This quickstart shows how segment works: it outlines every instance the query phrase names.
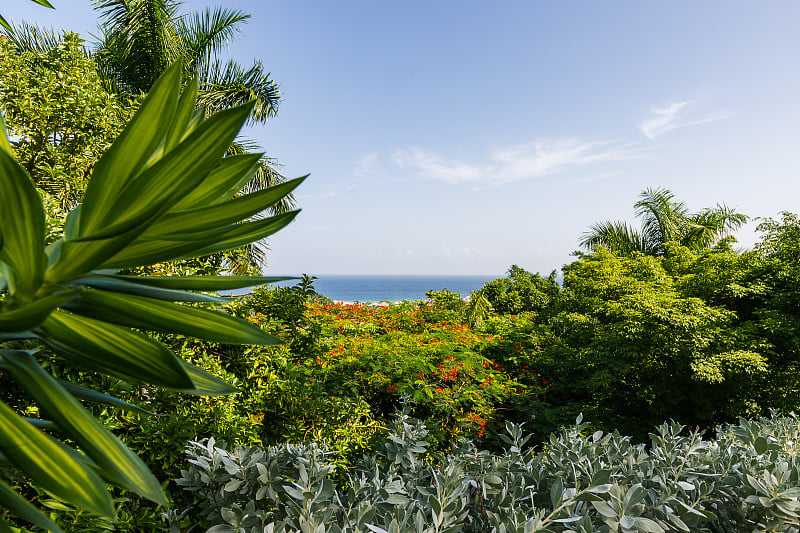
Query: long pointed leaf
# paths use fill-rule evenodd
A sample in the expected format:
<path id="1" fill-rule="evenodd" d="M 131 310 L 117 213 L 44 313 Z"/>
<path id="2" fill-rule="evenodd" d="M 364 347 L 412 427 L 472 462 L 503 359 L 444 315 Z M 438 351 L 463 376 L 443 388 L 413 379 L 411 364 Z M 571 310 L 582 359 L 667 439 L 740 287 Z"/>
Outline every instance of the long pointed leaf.
<path id="1" fill-rule="evenodd" d="M 223 380 L 184 360 L 180 360 L 193 382 L 194 386 L 189 389 L 175 389 L 179 392 L 196 395 L 205 396 L 217 396 L 226 395 L 238 392 L 240 391 Z"/>
<path id="2" fill-rule="evenodd" d="M 8 138 L 7 130 L 2 112 L 0 112 L 0 148 L 10 154 L 12 154 L 12 152 Z M 0 16 L 0 24 L 2 24 L 2 16 Z"/>
<path id="3" fill-rule="evenodd" d="M 59 498 L 102 516 L 113 517 L 114 513 L 112 502 L 103 482 L 98 475 L 89 468 L 79 463 L 51 439 L 32 426 L 0 401 L 0 451 L 5 457 L 29 476 L 35 482 Z"/>
<path id="4" fill-rule="evenodd" d="M 202 182 L 185 196 L 177 202 L 173 210 L 185 210 L 201 206 L 207 206 L 221 201 L 230 199 L 233 195 L 228 193 L 233 187 L 235 191 L 241 190 L 241 186 L 253 176 L 259 167 L 260 154 L 243 154 L 225 157 L 206 177 Z"/>
<path id="5" fill-rule="evenodd" d="M 11 292 L 16 293 L 23 300 L 30 299 L 41 284 L 46 261 L 44 250 L 44 233 L 45 215 L 41 200 L 29 176 L 7 150 L 0 150 L 0 230 L 2 234 L 2 248 L 0 248 L 0 260 L 8 266 L 2 271 Z"/>
<path id="6" fill-rule="evenodd" d="M 4 482 L 0 479 L 0 505 L 22 519 L 40 528 L 56 533 L 63 533 L 61 529 L 24 498 L 15 492 Z"/>
<path id="7" fill-rule="evenodd" d="M 174 213 L 169 213 L 157 221 L 143 234 L 141 238 L 150 237 L 157 238 L 167 235 L 206 231 L 216 229 L 227 225 L 236 223 L 265 210 L 295 189 L 308 176 L 304 176 L 275 186 L 222 203 Z"/>
<path id="8" fill-rule="evenodd" d="M 198 79 L 195 77 L 186 85 L 179 99 L 176 113 L 170 130 L 166 137 L 165 150 L 169 150 L 179 143 L 183 139 L 195 108 L 198 91 Z"/>
<path id="9" fill-rule="evenodd" d="M 172 206 L 180 198 L 197 186 L 222 157 L 238 133 L 248 116 L 252 105 L 245 105 L 218 112 L 207 120 L 182 142 L 125 186 L 103 219 L 103 225 L 110 225 L 124 220 L 136 218 L 141 214 L 161 210 L 161 206 Z M 82 227 L 82 235 L 88 234 Z M 130 198 L 136 198 L 136 202 L 131 202 Z"/>
<path id="10" fill-rule="evenodd" d="M 166 347 L 144 335 L 115 325 L 57 310 L 34 331 L 42 341 L 59 354 L 87 368 L 114 375 L 128 381 L 151 383 L 157 385 L 176 388 L 184 388 L 191 387 L 192 383 L 178 358 Z"/>
<path id="11" fill-rule="evenodd" d="M 87 235 L 100 229 L 107 224 L 109 213 L 113 214 L 114 203 L 133 178 L 140 173 L 162 143 L 172 119 L 177 99 L 182 65 L 176 63 L 157 79 L 140 107 L 123 131 L 94 167 L 92 177 L 84 195 L 80 216 L 80 230 L 82 235 Z"/>
<path id="12" fill-rule="evenodd" d="M 71 312 L 90 317 L 105 320 L 123 325 L 168 333 L 176 333 L 221 343 L 238 344 L 273 345 L 283 343 L 280 339 L 268 334 L 256 326 L 225 313 L 177 304 L 131 295 L 124 295 L 95 290 L 87 290 L 77 299 L 70 303 L 68 308 Z"/>
<path id="13" fill-rule="evenodd" d="M 183 290 L 202 290 L 211 291 L 236 289 L 261 285 L 269 283 L 299 279 L 298 277 L 284 276 L 205 276 L 119 276 L 115 278 L 135 283 L 168 289 Z"/>
<path id="14" fill-rule="evenodd" d="M 176 237 L 170 240 L 160 239 L 135 241 L 100 266 L 108 268 L 128 268 L 134 266 L 151 264 L 176 259 L 185 259 L 197 257 L 235 248 L 242 245 L 259 240 L 276 232 L 290 223 L 299 211 L 296 211 L 249 223 L 232 225 L 215 232 L 214 237 L 222 242 L 206 242 L 194 240 L 187 242 Z"/>
<path id="15" fill-rule="evenodd" d="M 134 276 L 87 276 L 70 281 L 67 286 L 88 286 L 119 293 L 130 294 L 167 301 L 198 302 L 229 303 L 230 299 L 224 297 L 175 290 L 169 287 L 163 288 L 153 284 L 142 282 L 142 278 Z M 216 290 L 214 287 L 200 290 Z M 206 276 L 198 276 L 202 279 Z"/>
<path id="16" fill-rule="evenodd" d="M 104 472 L 107 479 L 111 479 L 115 484 L 163 505 L 167 505 L 167 500 L 159 483 L 143 462 L 116 437 L 96 421 L 94 417 L 33 359 L 27 352 L 20 351 L 6 352 L 2 353 L 8 370 L 17 382 L 34 398 L 37 403 L 48 415 Z"/>
<path id="17" fill-rule="evenodd" d="M 62 380 L 58 380 L 59 384 L 72 395 L 78 398 L 93 402 L 109 405 L 130 411 L 135 411 L 150 416 L 155 416 L 155 413 L 142 408 L 134 404 L 127 402 L 115 397 Z"/>
<path id="18" fill-rule="evenodd" d="M 0 314 L 0 330 L 5 333 L 18 332 L 23 332 L 32 328 L 38 325 L 46 319 L 55 309 L 75 296 L 80 291 L 73 289 L 56 292 L 13 310 Z"/>

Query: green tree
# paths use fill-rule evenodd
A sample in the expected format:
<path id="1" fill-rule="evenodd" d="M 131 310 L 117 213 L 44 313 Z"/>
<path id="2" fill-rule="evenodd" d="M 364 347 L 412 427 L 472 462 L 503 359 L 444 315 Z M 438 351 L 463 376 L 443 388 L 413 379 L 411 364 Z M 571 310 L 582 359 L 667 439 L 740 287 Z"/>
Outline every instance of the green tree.
<path id="1" fill-rule="evenodd" d="M 30 31 L 31 26 L 21 26 L 16 36 L 30 42 L 38 37 L 43 40 L 37 48 L 32 44 L 25 50 L 19 48 L 19 39 L 6 39 L 0 40 L 0 105 L 4 111 L 9 133 L 17 138 L 13 144 L 16 157 L 31 176 L 38 187 L 56 196 L 62 207 L 72 206 L 86 188 L 92 169 L 102 153 L 109 147 L 133 111 L 132 102 L 124 102 L 106 90 L 94 63 L 87 55 L 77 34 L 67 33 L 60 36 Z"/>
<path id="2" fill-rule="evenodd" d="M 517 314 L 527 311 L 541 311 L 547 307 L 558 293 L 559 289 L 556 279 L 556 271 L 552 272 L 547 278 L 527 271 L 516 265 L 512 265 L 507 272 L 507 277 L 498 279 L 485 283 L 481 289 L 473 294 L 472 299 L 479 300 L 482 296 L 498 314 Z"/>
<path id="3" fill-rule="evenodd" d="M 151 384 L 200 395 L 229 394 L 236 389 L 179 357 L 140 330 L 176 333 L 223 343 L 268 345 L 280 342 L 259 328 L 220 312 L 172 302 L 220 302 L 217 297 L 199 292 L 263 284 L 275 278 L 195 276 L 122 276 L 120 270 L 165 261 L 204 256 L 255 241 L 276 232 L 293 220 L 296 211 L 252 222 L 246 220 L 286 195 L 303 180 L 294 180 L 268 189 L 231 199 L 252 174 L 258 156 L 224 156 L 251 111 L 250 104 L 222 111 L 207 118 L 195 110 L 197 82 L 180 91 L 181 65 L 175 65 L 156 82 L 127 126 L 96 164 L 81 202 L 67 217 L 63 237 L 46 246 L 44 208 L 31 178 L 13 156 L 4 123 L 0 119 L 0 362 L 7 373 L 29 394 L 51 421 L 27 420 L 0 401 L 0 452 L 3 462 L 15 466 L 37 485 L 62 500 L 99 515 L 113 517 L 113 504 L 104 483 L 111 483 L 162 504 L 167 503 L 162 488 L 146 466 L 77 401 L 76 397 L 119 405 L 116 399 L 53 378 L 37 345 L 46 345 L 64 364 L 139 384 Z M 26 521 L 53 532 L 60 529 L 5 483 L 0 481 L 0 504 Z M 59 441 L 38 429 L 42 423 L 52 423 L 67 442 Z"/>
<path id="4" fill-rule="evenodd" d="M 664 255 L 666 243 L 676 243 L 694 250 L 701 250 L 711 247 L 728 234 L 742 226 L 747 220 L 746 216 L 723 204 L 694 213 L 689 211 L 684 202 L 676 200 L 674 194 L 670 190 L 659 188 L 647 188 L 640 195 L 640 199 L 634 205 L 636 216 L 642 220 L 640 232 L 623 221 L 603 221 L 595 224 L 581 236 L 580 245 L 589 250 L 601 245 L 615 253 L 627 255 L 636 252 L 652 255 Z"/>

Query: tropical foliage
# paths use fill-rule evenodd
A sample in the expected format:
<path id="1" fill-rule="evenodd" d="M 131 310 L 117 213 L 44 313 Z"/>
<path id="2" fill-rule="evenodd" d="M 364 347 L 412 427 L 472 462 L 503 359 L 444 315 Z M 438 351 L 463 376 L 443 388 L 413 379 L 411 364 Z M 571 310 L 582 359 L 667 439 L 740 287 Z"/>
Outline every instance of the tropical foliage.
<path id="1" fill-rule="evenodd" d="M 133 106 L 107 91 L 93 61 L 86 55 L 82 42 L 76 34 L 65 34 L 39 50 L 22 50 L 14 39 L 0 40 L 0 61 L 4 67 L 0 72 L 0 99 L 9 133 L 15 137 L 13 149 L 18 160 L 31 176 L 38 188 L 46 190 L 58 199 L 61 207 L 73 207 L 86 188 L 92 169 L 102 153 L 109 147 L 133 112 Z"/>
<path id="2" fill-rule="evenodd" d="M 250 104 L 220 112 L 206 119 L 203 112 L 195 112 L 196 81 L 180 92 L 180 63 L 158 79 L 127 126 L 94 167 L 82 203 L 68 214 L 63 237 L 45 247 L 45 209 L 29 175 L 14 158 L 4 124 L 0 122 L 0 331 L 2 368 L 31 396 L 50 420 L 27 420 L 0 402 L 0 452 L 4 461 L 21 469 L 34 483 L 60 499 L 103 516 L 113 517 L 114 509 L 105 485 L 107 481 L 164 505 L 167 500 L 160 485 L 139 458 L 96 420 L 75 398 L 118 403 L 114 398 L 53 378 L 42 366 L 52 356 L 70 365 L 132 382 L 156 385 L 200 395 L 229 394 L 236 389 L 183 359 L 139 330 L 175 332 L 225 343 L 274 344 L 279 340 L 256 327 L 219 311 L 171 302 L 220 302 L 219 298 L 196 292 L 266 283 L 269 278 L 159 277 L 119 276 L 119 270 L 169 260 L 201 256 L 243 245 L 273 233 L 292 221 L 296 212 L 253 222 L 239 223 L 280 199 L 300 183 L 301 179 L 242 197 L 230 199 L 251 176 L 260 155 L 223 157 L 252 109 Z M 7 509 L 41 528 L 61 530 L 6 484 L 1 483 L 0 500 Z M 52 425 L 81 452 L 41 432 L 40 425 Z M 38 343 L 51 350 L 40 354 Z"/>
<path id="3" fill-rule="evenodd" d="M 636 230 L 623 221 L 603 221 L 593 225 L 582 237 L 580 243 L 584 248 L 593 249 L 599 245 L 617 253 L 629 254 L 636 252 L 652 255 L 664 255 L 666 243 L 676 243 L 696 251 L 711 247 L 732 231 L 742 226 L 747 220 L 746 216 L 723 204 L 694 213 L 689 212 L 684 203 L 675 199 L 674 194 L 670 190 L 659 188 L 647 188 L 640 195 L 640 200 L 635 203 L 636 216 L 642 220 L 641 232 Z"/>

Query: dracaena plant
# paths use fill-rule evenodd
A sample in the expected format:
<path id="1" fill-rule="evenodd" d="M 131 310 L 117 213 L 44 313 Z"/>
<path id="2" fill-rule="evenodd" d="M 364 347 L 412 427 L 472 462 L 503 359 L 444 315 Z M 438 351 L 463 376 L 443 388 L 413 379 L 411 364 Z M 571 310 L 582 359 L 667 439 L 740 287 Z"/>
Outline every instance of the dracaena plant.
<path id="1" fill-rule="evenodd" d="M 45 213 L 33 182 L 15 159 L 0 116 L 0 366 L 32 397 L 59 433 L 79 448 L 80 452 L 41 430 L 39 421 L 27 420 L 0 402 L 0 460 L 21 470 L 32 481 L 59 498 L 105 517 L 115 514 L 106 483 L 119 486 L 164 505 L 166 498 L 159 484 L 141 460 L 95 420 L 76 398 L 120 404 L 118 400 L 54 378 L 41 366 L 38 345 L 43 345 L 69 365 L 141 384 L 150 384 L 201 395 L 219 395 L 234 392 L 234 387 L 177 357 L 170 349 L 140 331 L 176 333 L 224 343 L 267 345 L 281 342 L 255 326 L 224 313 L 184 303 L 225 301 L 203 292 L 237 288 L 271 282 L 280 278 L 220 276 L 120 276 L 120 270 L 166 261 L 198 257 L 234 248 L 264 238 L 285 226 L 297 215 L 297 211 L 257 220 L 251 218 L 286 196 L 302 181 L 303 177 L 251 194 L 235 196 L 258 168 L 259 154 L 224 156 L 248 116 L 250 104 L 207 115 L 196 108 L 197 82 L 189 82 L 181 93 L 180 64 L 162 74 L 128 125 L 95 166 L 82 203 L 67 215 L 63 237 L 45 247 Z M 55 531 L 59 528 L 1 480 L 0 505 L 32 524 Z"/>

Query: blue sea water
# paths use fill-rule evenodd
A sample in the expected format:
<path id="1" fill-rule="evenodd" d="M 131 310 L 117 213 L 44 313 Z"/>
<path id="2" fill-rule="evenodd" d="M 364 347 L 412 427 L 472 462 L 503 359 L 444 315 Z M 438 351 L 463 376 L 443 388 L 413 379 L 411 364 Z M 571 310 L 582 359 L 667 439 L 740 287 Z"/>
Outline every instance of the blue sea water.
<path id="1" fill-rule="evenodd" d="M 466 297 L 473 291 L 481 288 L 484 283 L 503 276 L 486 275 L 482 276 L 474 275 L 465 276 L 447 275 L 432 276 L 428 275 L 319 275 L 313 284 L 316 291 L 335 301 L 360 302 L 371 302 L 413 300 L 425 299 L 425 291 L 446 289 Z M 278 285 L 291 285 L 297 282 L 284 282 Z"/>

